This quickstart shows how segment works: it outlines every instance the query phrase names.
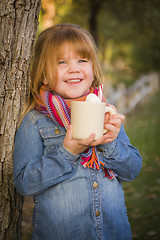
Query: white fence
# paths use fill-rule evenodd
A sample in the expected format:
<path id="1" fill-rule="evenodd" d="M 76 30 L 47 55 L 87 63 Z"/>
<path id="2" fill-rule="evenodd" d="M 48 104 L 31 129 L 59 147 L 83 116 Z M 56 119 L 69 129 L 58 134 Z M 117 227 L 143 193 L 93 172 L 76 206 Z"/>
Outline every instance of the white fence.
<path id="1" fill-rule="evenodd" d="M 143 102 L 151 95 L 156 92 L 159 88 L 159 75 L 156 73 L 151 73 L 151 74 L 144 76 L 140 77 L 133 85 L 128 88 L 126 88 L 124 84 L 119 84 L 116 91 L 115 89 L 114 91 L 113 87 L 109 87 L 107 83 L 108 82 L 104 83 L 104 95 L 106 96 L 108 104 L 109 103 L 115 105 L 119 113 L 127 114 L 133 111 L 137 105 Z"/>

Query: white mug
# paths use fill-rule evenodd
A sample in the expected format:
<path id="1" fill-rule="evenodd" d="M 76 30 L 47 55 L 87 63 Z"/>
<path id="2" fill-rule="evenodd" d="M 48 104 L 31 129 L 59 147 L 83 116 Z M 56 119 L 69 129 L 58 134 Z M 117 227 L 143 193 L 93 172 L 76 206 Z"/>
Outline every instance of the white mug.
<path id="1" fill-rule="evenodd" d="M 72 137 L 75 139 L 84 139 L 88 138 L 93 132 L 95 135 L 95 140 L 101 138 L 104 132 L 107 132 L 107 130 L 104 130 L 104 117 L 106 112 L 108 112 L 112 115 L 116 113 L 115 112 L 113 108 L 109 107 L 108 108 L 104 102 L 96 102 L 76 101 L 72 101 L 71 104 L 71 124 L 73 127 L 73 132 Z"/>

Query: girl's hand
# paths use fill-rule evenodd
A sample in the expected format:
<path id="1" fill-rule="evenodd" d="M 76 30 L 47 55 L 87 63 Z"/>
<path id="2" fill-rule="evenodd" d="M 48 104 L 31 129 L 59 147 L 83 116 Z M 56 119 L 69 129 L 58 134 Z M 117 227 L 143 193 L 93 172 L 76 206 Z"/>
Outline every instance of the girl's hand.
<path id="1" fill-rule="evenodd" d="M 102 144 L 108 143 L 114 141 L 117 137 L 119 133 L 121 126 L 125 118 L 125 116 L 121 114 L 117 113 L 117 111 L 115 107 L 111 105 L 108 106 L 113 107 L 116 113 L 113 115 L 111 115 L 108 113 L 105 114 L 104 127 L 107 131 L 101 138 L 94 141 L 91 146 L 96 146 Z"/>
<path id="2" fill-rule="evenodd" d="M 64 139 L 64 140 L 63 144 L 66 149 L 70 152 L 75 155 L 77 155 L 83 152 L 93 144 L 95 136 L 95 134 L 91 134 L 89 138 L 82 140 L 73 139 L 72 136 L 72 126 L 70 125 L 67 130 L 66 135 Z"/>
<path id="3" fill-rule="evenodd" d="M 91 134 L 89 138 L 82 140 L 73 139 L 72 136 L 72 128 L 71 124 L 68 128 L 63 144 L 66 149 L 73 154 L 77 155 L 81 153 L 91 146 L 96 146 L 102 144 L 108 143 L 114 141 L 117 137 L 119 133 L 121 126 L 121 125 L 125 118 L 124 115 L 120 114 L 118 114 L 116 109 L 114 106 L 110 105 L 112 107 L 113 107 L 116 113 L 113 115 L 111 115 L 108 113 L 105 114 L 104 127 L 107 131 L 100 139 L 94 140 L 95 136 L 95 134 Z"/>

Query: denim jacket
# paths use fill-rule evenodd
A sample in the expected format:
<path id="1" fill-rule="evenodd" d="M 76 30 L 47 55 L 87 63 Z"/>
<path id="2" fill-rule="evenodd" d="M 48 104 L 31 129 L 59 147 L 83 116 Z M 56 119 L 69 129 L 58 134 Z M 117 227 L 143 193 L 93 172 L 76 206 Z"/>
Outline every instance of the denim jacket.
<path id="1" fill-rule="evenodd" d="M 112 142 L 97 147 L 100 160 L 105 163 L 105 167 L 113 170 L 117 175 L 116 179 L 110 180 L 104 176 L 104 171 L 96 170 L 83 167 L 80 162 L 80 155 L 74 155 L 66 150 L 63 145 L 63 141 L 66 131 L 64 128 L 54 123 L 52 119 L 32 109 L 24 118 L 16 134 L 13 161 L 13 167 L 14 182 L 15 186 L 20 193 L 25 196 L 32 195 L 35 203 L 33 218 L 33 235 L 32 239 L 37 240 L 128 240 L 132 239 L 130 226 L 128 220 L 123 191 L 121 181 L 130 181 L 136 178 L 139 173 L 142 166 L 142 159 L 137 149 L 131 145 L 122 125 L 118 138 Z"/>

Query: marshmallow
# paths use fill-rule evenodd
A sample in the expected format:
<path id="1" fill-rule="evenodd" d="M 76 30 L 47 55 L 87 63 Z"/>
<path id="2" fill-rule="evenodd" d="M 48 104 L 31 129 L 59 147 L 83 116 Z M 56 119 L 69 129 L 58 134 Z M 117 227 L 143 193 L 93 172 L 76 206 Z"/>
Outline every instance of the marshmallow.
<path id="1" fill-rule="evenodd" d="M 93 93 L 90 93 L 86 98 L 86 102 L 101 102 L 99 98 L 97 97 L 98 96 Z"/>

